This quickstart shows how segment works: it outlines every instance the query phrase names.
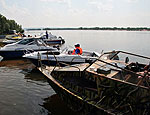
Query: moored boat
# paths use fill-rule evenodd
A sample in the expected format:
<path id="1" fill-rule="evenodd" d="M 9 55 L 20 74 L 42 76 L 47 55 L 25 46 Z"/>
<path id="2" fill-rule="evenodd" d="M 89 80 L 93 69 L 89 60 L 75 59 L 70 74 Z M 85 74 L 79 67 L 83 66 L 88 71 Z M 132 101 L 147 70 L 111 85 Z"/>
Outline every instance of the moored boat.
<path id="1" fill-rule="evenodd" d="M 65 40 L 60 36 L 56 37 L 58 36 L 52 35 L 51 33 L 43 34 L 43 33 L 39 35 L 35 35 L 36 37 L 37 38 L 42 40 L 48 45 L 61 45 L 65 43 Z M 15 43 L 19 41 L 20 40 L 21 40 L 26 37 L 23 33 L 22 37 L 21 35 L 8 35 L 5 40 L 2 41 L 2 43 L 6 45 L 7 44 Z M 29 35 L 28 35 L 29 38 L 33 36 Z"/>
<path id="2" fill-rule="evenodd" d="M 18 39 L 14 39 L 14 40 L 8 40 L 6 39 L 1 42 L 3 43 L 4 45 L 11 44 L 17 42 L 17 41 L 20 41 Z M 22 40 L 20 39 L 20 40 Z"/>
<path id="3" fill-rule="evenodd" d="M 43 64 L 51 66 L 66 66 L 67 64 L 71 65 L 73 64 L 86 63 L 90 63 L 100 56 L 100 54 L 96 52 L 88 51 L 83 51 L 82 55 L 72 55 L 72 53 L 70 53 L 74 50 L 65 50 L 60 53 L 60 51 L 58 52 L 57 50 L 56 52 L 46 51 L 34 52 L 29 54 L 25 54 L 23 57 L 28 59 L 31 60 L 32 63 L 38 67 L 42 65 L 41 64 L 41 63 Z M 40 60 L 41 62 L 40 64 Z"/>
<path id="4" fill-rule="evenodd" d="M 73 109 L 77 111 L 82 111 L 83 114 L 92 114 L 96 115 L 101 114 L 134 114 L 138 115 L 145 114 L 150 114 L 150 95 L 149 91 L 150 87 L 149 70 L 150 68 L 148 63 L 150 59 L 149 57 L 147 57 L 135 54 L 122 51 L 115 51 L 115 55 L 111 56 L 111 58 L 106 58 L 110 56 L 101 55 L 101 57 L 91 64 L 82 64 L 74 66 L 61 67 L 57 67 L 43 66 L 38 69 L 47 77 L 50 84 L 53 88 L 68 105 Z M 128 56 L 124 58 L 118 54 L 124 54 Z M 119 56 L 119 60 L 113 57 Z M 112 52 L 108 53 L 103 53 L 106 55 L 112 53 Z M 131 56 L 136 57 L 134 60 Z M 138 59 L 138 63 L 134 62 Z M 144 60 L 141 63 L 140 60 Z M 120 59 L 125 59 L 123 61 Z"/>
<path id="5" fill-rule="evenodd" d="M 17 41 L 21 40 L 26 36 L 23 34 L 17 34 L 13 35 L 8 35 L 7 34 L 6 39 L 5 39 L 1 42 L 5 45 L 17 42 Z"/>
<path id="6" fill-rule="evenodd" d="M 12 35 L 7 35 L 6 38 L 8 40 L 20 40 L 24 38 L 22 37 L 26 37 L 24 35 L 20 34 L 16 34 Z"/>
<path id="7" fill-rule="evenodd" d="M 16 58 L 20 58 L 26 53 L 36 51 L 40 51 L 55 50 L 57 49 L 46 45 L 42 42 L 43 41 L 36 38 L 25 38 L 15 43 L 10 44 L 6 45 L 0 49 L 0 56 L 1 56 L 6 59 L 7 57 L 7 59 L 10 58 L 8 59 Z"/>
<path id="8" fill-rule="evenodd" d="M 65 40 L 60 36 L 58 37 L 50 33 L 52 32 L 49 32 L 49 34 L 46 30 L 46 34 L 42 35 L 41 35 L 40 39 L 42 39 L 46 44 L 51 45 L 58 45 L 56 44 L 60 45 L 65 43 Z"/>

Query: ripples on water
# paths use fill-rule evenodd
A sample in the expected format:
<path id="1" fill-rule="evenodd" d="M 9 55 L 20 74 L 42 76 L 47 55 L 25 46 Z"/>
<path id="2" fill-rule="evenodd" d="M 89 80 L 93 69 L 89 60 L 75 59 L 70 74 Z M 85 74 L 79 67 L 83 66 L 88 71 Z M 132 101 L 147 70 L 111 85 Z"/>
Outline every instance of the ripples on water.
<path id="1" fill-rule="evenodd" d="M 67 109 L 69 108 L 65 108 L 64 103 L 57 100 L 60 100 L 48 83 L 45 77 L 27 60 L 2 60 L 0 63 L 0 111 L 0 115 L 21 115 L 46 115 L 51 114 L 56 115 L 60 115 L 60 113 L 73 113 Z"/>

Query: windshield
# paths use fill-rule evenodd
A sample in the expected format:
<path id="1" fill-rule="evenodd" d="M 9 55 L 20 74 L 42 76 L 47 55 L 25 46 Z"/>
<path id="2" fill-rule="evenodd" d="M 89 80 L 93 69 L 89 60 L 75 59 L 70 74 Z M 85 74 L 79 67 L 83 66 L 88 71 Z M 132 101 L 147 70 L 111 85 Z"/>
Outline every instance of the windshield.
<path id="1" fill-rule="evenodd" d="M 34 41 L 33 39 L 24 39 L 18 42 L 18 44 L 20 44 L 25 45 L 30 43 Z"/>

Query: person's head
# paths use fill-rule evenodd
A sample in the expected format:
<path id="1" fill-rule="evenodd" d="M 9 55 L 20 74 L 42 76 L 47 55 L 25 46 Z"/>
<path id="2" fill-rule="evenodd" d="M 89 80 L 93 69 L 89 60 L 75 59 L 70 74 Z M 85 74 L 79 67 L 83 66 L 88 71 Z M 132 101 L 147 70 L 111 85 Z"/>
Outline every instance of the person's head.
<path id="1" fill-rule="evenodd" d="M 80 47 L 80 44 L 75 44 L 75 47 Z"/>

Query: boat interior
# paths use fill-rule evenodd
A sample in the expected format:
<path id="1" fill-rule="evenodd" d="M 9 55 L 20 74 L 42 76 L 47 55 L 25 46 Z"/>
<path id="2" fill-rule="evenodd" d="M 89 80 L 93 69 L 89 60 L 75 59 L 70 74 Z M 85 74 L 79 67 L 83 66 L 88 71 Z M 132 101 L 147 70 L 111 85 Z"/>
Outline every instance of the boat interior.
<path id="1" fill-rule="evenodd" d="M 99 53 L 98 55 L 97 52 L 93 52 L 83 51 L 84 52 L 80 55 L 83 56 L 88 56 L 95 57 L 99 57 Z M 68 53 L 66 54 L 72 55 L 73 51 L 72 50 L 70 50 L 66 52 Z"/>
<path id="2" fill-rule="evenodd" d="M 97 79 L 94 77 L 97 76 L 97 77 L 99 76 L 104 77 L 110 79 L 116 80 L 120 82 L 125 82 L 123 83 L 131 84 L 137 86 L 150 87 L 149 71 L 150 71 L 149 67 L 146 68 L 149 70 L 145 71 L 145 67 L 149 65 L 147 65 L 142 63 L 135 62 L 130 62 L 125 59 L 124 61 L 118 60 L 118 57 L 117 60 L 111 59 L 103 60 L 99 59 L 85 69 L 86 71 L 87 72 L 96 75 L 93 77 L 90 78 L 93 79 Z M 70 80 L 68 78 L 71 78 L 71 80 L 75 78 L 79 78 L 74 80 L 75 82 L 80 83 L 75 80 L 79 80 L 80 81 L 82 77 L 81 78 L 76 76 L 74 78 L 74 75 L 68 73 L 72 73 L 70 71 L 66 74 L 66 72 L 69 70 L 65 70 L 65 75 L 66 75 L 70 76 L 68 77 L 66 81 Z M 82 71 L 77 70 L 77 73 L 79 73 Z M 64 79 L 66 79 L 66 76 L 64 76 Z M 80 68 L 80 66 L 77 67 Z M 96 82 L 96 81 L 97 80 L 93 81 Z M 61 71 L 62 73 L 62 70 Z"/>
<path id="3" fill-rule="evenodd" d="M 93 52 L 83 51 L 82 55 L 79 56 L 95 57 L 98 57 L 100 55 L 95 52 Z M 59 50 L 57 51 L 51 51 L 43 52 L 42 55 L 48 55 L 46 56 L 51 55 L 60 55 L 61 53 Z M 64 51 L 64 54 L 71 55 L 72 55 L 72 52 L 74 52 L 70 50 L 65 53 Z M 77 57 L 78 59 L 78 54 Z"/>
<path id="4" fill-rule="evenodd" d="M 103 76 L 108 78 L 115 79 L 121 82 L 127 82 L 125 83 L 135 85 L 137 86 L 141 86 L 149 88 L 150 86 L 150 64 L 145 64 L 137 62 L 129 62 L 128 56 L 125 60 L 125 61 L 118 60 L 119 57 L 118 54 L 116 59 L 111 59 L 103 60 L 99 59 L 88 68 L 87 71 L 98 75 L 101 76 Z M 149 61 L 149 59 L 148 57 L 140 56 L 145 59 L 146 57 Z M 138 56 L 137 54 L 136 56 Z"/>
<path id="5" fill-rule="evenodd" d="M 145 98 L 149 96 L 149 77 L 147 76 L 149 71 L 149 67 L 147 65 L 148 72 L 143 75 L 143 71 L 145 71 L 145 68 L 146 64 L 140 63 L 129 62 L 127 59 L 123 61 L 117 59 L 104 59 L 104 61 L 102 57 L 102 59 L 98 59 L 92 63 L 90 64 L 84 64 L 72 65 L 64 67 L 54 67 L 52 68 L 48 66 L 46 66 L 46 70 L 51 70 L 51 76 L 57 81 L 59 85 L 63 86 L 66 90 L 68 90 L 74 94 L 79 96 L 84 100 L 91 103 L 98 107 L 100 107 L 117 114 L 121 113 L 138 113 L 142 114 L 149 109 L 145 105 L 143 108 L 142 104 L 149 104 L 149 98 Z M 137 101 L 133 100 L 135 99 L 140 99 Z M 138 77 L 142 75 L 142 78 Z M 139 108 L 138 110 L 135 108 Z"/>

